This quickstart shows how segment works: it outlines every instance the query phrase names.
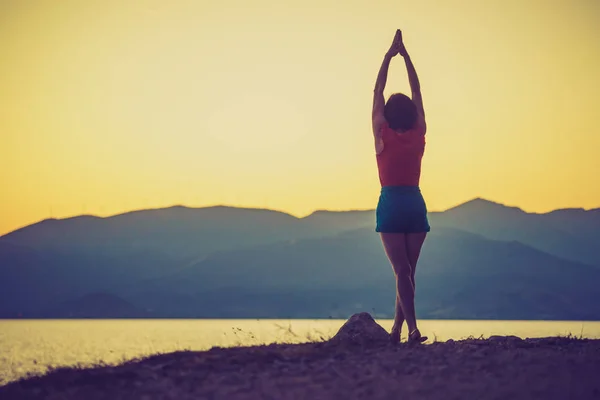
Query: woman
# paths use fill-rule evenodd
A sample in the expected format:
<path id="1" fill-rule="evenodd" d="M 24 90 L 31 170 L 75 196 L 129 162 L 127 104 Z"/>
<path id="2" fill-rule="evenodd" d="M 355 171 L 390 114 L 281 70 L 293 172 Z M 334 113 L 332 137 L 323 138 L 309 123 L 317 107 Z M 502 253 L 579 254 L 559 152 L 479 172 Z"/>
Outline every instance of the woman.
<path id="1" fill-rule="evenodd" d="M 393 343 L 399 343 L 402 325 L 406 319 L 409 331 L 408 341 L 420 343 L 425 341 L 428 337 L 422 336 L 417 326 L 414 303 L 415 289 L 415 274 L 418 258 L 427 233 L 430 229 L 427 217 L 426 205 L 419 188 L 421 162 L 424 151 L 426 126 L 423 106 L 419 83 L 415 69 L 403 43 L 401 31 L 397 30 L 392 44 L 385 56 L 375 84 L 372 117 L 372 123 L 380 182 L 382 187 L 376 212 L 377 227 L 376 231 L 380 233 L 383 245 L 394 271 L 396 279 L 396 311 L 390 339 Z M 412 94 L 412 99 L 401 93 L 394 94 L 385 102 L 383 94 L 390 62 L 398 53 L 403 57 L 406 65 Z"/>

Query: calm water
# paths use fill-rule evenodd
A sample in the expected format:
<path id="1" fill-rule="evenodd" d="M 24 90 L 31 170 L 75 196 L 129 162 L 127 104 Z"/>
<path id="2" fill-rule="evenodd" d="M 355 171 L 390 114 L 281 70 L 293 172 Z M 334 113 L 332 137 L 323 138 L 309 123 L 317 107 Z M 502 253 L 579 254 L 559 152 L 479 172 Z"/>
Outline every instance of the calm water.
<path id="1" fill-rule="evenodd" d="M 330 338 L 345 321 L 341 320 L 22 320 L 16 321 L 0 320 L 0 385 L 16 379 L 30 373 L 44 372 L 48 366 L 88 365 L 99 362 L 114 363 L 155 353 L 187 349 L 202 350 L 217 346 L 253 345 L 280 342 L 296 343 Z M 600 338 L 600 322 L 486 321 L 420 320 L 420 329 L 425 334 L 440 341 L 465 338 L 470 336 L 513 335 L 524 337 L 540 337 L 572 334 L 589 338 Z M 389 330 L 392 324 L 392 320 L 379 320 L 380 325 Z"/>

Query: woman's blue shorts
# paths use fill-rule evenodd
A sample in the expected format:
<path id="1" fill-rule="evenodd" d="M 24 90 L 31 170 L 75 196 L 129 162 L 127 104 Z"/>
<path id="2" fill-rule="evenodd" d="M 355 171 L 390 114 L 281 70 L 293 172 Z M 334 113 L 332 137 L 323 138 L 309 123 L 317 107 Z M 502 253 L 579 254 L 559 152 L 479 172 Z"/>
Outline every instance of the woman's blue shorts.
<path id="1" fill-rule="evenodd" d="M 418 186 L 382 186 L 376 212 L 376 232 L 389 233 L 411 233 L 430 232 L 430 227 L 427 216 L 427 208 L 424 199 Z"/>

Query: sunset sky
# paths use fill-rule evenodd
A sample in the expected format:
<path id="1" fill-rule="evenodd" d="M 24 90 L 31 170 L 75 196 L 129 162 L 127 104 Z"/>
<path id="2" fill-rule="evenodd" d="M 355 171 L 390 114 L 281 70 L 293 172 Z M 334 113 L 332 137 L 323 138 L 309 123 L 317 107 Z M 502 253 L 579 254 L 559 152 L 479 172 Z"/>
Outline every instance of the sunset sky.
<path id="1" fill-rule="evenodd" d="M 443 210 L 478 196 L 538 213 L 565 207 L 600 208 L 600 0 L 470 0 L 444 1 L 234 0 L 214 1 L 172 0 L 86 0 L 36 1 L 0 0 L 0 234 L 49 217 L 66 217 L 84 213 L 105 216 L 135 209 L 163 207 L 178 204 L 196 207 L 219 204 L 278 209 L 301 217 L 317 209 L 343 210 L 375 208 L 379 190 L 370 119 L 373 86 L 379 66 L 397 28 L 401 28 L 421 81 L 428 126 L 427 145 L 420 184 L 430 210 Z M 406 72 L 401 58 L 392 60 L 386 96 L 396 91 L 409 92 Z"/>

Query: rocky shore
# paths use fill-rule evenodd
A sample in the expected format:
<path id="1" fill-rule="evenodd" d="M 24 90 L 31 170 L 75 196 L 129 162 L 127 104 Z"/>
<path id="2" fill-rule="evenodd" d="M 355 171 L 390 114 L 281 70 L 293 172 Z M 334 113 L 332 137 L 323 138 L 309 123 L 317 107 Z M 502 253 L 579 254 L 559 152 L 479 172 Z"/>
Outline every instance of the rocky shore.
<path id="1" fill-rule="evenodd" d="M 396 345 L 389 344 L 387 333 L 366 313 L 354 315 L 332 339 L 325 342 L 301 344 L 282 344 L 250 347 L 216 348 L 203 352 L 179 352 L 130 361 L 118 366 L 101 366 L 90 368 L 61 368 L 43 376 L 23 379 L 0 388 L 0 399 L 112 399 L 371 399 L 574 399 L 600 398 L 600 341 L 564 337 L 525 339 L 514 337 L 491 337 L 487 339 L 468 339 L 419 345 L 403 343 Z"/>

